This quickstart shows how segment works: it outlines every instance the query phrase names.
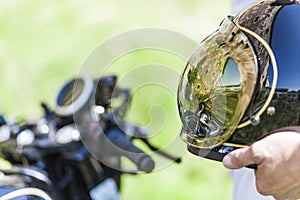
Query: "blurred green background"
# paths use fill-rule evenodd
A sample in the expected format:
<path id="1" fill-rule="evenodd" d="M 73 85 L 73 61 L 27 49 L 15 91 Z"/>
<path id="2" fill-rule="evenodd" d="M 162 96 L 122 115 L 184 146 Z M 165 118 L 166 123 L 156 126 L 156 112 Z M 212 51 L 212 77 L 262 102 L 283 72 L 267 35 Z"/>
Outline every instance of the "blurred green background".
<path id="1" fill-rule="evenodd" d="M 22 0 L 2 0 L 0 6 L 0 109 L 6 117 L 13 116 L 19 118 L 37 117 L 42 113 L 39 105 L 41 101 L 47 102 L 53 108 L 57 92 L 66 81 L 77 75 L 83 62 L 97 46 L 114 35 L 127 31 L 140 28 L 158 28 L 172 30 L 184 35 L 197 42 L 201 41 L 212 32 L 217 29 L 221 21 L 229 12 L 229 0 L 213 0 L 209 1 L 199 0 L 134 1 L 126 0 L 92 0 L 88 1 L 78 0 L 48 1 Z M 137 176 L 123 175 L 121 196 L 123 200 L 177 200 L 187 199 L 191 200 L 208 199 L 212 200 L 225 199 L 231 199 L 231 184 L 228 172 L 221 163 L 201 159 L 186 152 L 183 156 L 183 161 L 180 165 L 174 164 L 149 174 L 141 174 Z M 156 137 L 151 138 L 152 142 L 160 146 L 170 143 L 169 138 L 177 137 L 179 126 L 175 95 L 161 93 L 155 89 L 147 88 L 153 104 L 156 100 L 165 101 L 164 108 L 167 119 L 165 127 Z M 113 64 L 132 65 L 151 62 L 160 63 L 173 67 L 175 71 L 179 72 L 183 69 L 185 61 L 166 54 L 148 51 L 136 53 Z M 133 121 L 142 125 L 149 123 L 148 107 L 139 106 L 133 113 Z M 140 96 L 146 96 L 142 92 Z"/>

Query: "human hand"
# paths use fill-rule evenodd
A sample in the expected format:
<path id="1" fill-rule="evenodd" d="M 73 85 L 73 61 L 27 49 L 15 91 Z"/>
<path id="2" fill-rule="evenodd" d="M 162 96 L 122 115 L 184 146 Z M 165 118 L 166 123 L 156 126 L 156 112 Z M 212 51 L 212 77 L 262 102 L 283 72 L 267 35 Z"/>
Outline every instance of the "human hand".
<path id="1" fill-rule="evenodd" d="M 258 192 L 264 195 L 273 195 L 278 200 L 289 199 L 291 200 L 300 199 L 300 134 L 296 132 L 286 131 L 272 134 L 252 144 L 251 146 L 233 151 L 224 157 L 223 162 L 224 166 L 230 169 L 237 169 L 253 164 L 257 164 L 257 169 L 254 171 L 256 179 L 256 185 Z"/>

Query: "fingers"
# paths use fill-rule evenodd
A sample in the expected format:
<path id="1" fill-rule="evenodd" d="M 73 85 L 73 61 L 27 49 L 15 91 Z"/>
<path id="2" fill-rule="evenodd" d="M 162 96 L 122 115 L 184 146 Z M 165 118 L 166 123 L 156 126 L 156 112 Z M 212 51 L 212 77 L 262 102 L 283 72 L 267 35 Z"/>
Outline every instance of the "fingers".
<path id="1" fill-rule="evenodd" d="M 257 156 L 255 154 L 253 150 L 253 147 L 245 147 L 247 148 L 242 148 L 234 151 L 230 153 L 223 158 L 223 162 L 224 166 L 230 169 L 236 169 L 244 167 L 250 165 L 254 164 L 258 164 L 261 162 Z"/>

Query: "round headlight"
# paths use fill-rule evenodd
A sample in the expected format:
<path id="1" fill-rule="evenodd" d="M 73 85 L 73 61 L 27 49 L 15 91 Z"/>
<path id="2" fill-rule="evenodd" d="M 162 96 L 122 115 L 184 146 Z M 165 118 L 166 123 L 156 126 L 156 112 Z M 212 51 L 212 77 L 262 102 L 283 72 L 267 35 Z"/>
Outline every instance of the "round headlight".
<path id="1" fill-rule="evenodd" d="M 72 80 L 65 84 L 60 90 L 56 100 L 56 105 L 55 112 L 59 115 L 65 117 L 71 116 L 72 115 L 77 112 L 86 105 L 91 96 L 93 92 L 94 86 L 93 80 L 89 77 L 87 76 L 83 76 L 85 77 L 80 77 Z"/>

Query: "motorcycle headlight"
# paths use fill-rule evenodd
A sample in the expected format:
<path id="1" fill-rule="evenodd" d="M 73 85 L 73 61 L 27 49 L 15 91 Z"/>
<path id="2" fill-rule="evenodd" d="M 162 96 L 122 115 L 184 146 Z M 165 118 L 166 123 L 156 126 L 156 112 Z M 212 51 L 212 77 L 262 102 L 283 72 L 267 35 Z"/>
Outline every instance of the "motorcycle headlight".
<path id="1" fill-rule="evenodd" d="M 66 116 L 71 116 L 76 113 L 86 105 L 94 91 L 94 84 L 93 80 L 89 77 L 88 76 L 84 76 L 72 80 L 66 83 L 61 89 L 58 94 L 56 101 L 56 106 L 55 111 L 59 116 L 68 117 Z"/>

